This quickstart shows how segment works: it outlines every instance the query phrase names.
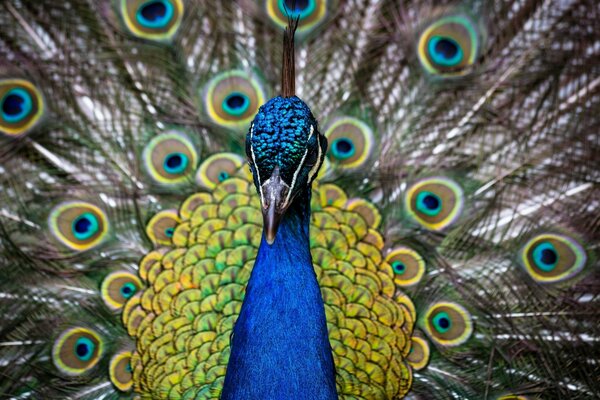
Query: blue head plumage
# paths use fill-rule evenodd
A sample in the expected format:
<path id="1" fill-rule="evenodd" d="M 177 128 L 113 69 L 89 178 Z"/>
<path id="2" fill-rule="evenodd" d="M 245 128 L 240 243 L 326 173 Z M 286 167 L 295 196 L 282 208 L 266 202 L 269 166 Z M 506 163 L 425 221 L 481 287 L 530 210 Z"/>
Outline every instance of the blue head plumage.
<path id="1" fill-rule="evenodd" d="M 240 314 L 235 324 L 229 360 L 221 398 L 225 400 L 296 399 L 332 400 L 337 399 L 334 362 L 328 336 L 325 312 L 320 290 L 312 264 L 309 233 L 311 184 L 322 164 L 328 141 L 318 130 L 317 122 L 306 104 L 294 95 L 294 34 L 298 21 L 290 19 L 288 28 L 284 35 L 284 56 L 282 72 L 282 96 L 271 99 L 260 108 L 251 125 L 246 139 L 246 150 L 261 203 L 264 221 L 264 239 L 261 243 L 246 291 Z"/>
<path id="2" fill-rule="evenodd" d="M 284 399 L 301 399 L 330 400 L 337 399 L 334 362 L 328 337 L 326 317 L 320 290 L 313 267 L 310 251 L 310 198 L 311 184 L 317 174 L 327 148 L 327 140 L 318 130 L 317 122 L 306 104 L 296 96 L 273 98 L 261 107 L 250 127 L 247 137 L 246 148 L 256 187 L 260 196 L 264 221 L 264 234 L 247 287 L 243 305 L 235 325 L 226 377 L 221 398 L 225 400 Z"/>
<path id="3" fill-rule="evenodd" d="M 307 190 L 317 174 L 327 149 L 327 140 L 318 130 L 317 122 L 307 105 L 295 95 L 291 97 L 275 97 L 261 107 L 250 127 L 246 142 L 246 150 L 254 177 L 254 181 L 260 196 L 265 223 L 265 232 L 268 243 L 273 243 L 280 219 L 298 194 Z"/>

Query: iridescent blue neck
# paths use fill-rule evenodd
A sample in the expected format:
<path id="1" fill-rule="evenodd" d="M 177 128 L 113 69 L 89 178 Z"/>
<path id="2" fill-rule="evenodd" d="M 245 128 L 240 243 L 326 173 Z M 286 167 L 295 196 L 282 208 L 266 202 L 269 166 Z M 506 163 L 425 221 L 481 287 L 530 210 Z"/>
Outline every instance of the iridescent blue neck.
<path id="1" fill-rule="evenodd" d="M 247 287 L 245 298 L 240 315 L 235 325 L 230 357 L 221 399 L 227 400 L 300 399 L 337 399 L 334 364 L 328 337 L 324 308 L 320 290 L 312 264 L 309 240 L 310 208 L 310 190 L 298 197 L 287 211 L 272 245 L 268 245 L 263 236 L 256 261 Z"/>

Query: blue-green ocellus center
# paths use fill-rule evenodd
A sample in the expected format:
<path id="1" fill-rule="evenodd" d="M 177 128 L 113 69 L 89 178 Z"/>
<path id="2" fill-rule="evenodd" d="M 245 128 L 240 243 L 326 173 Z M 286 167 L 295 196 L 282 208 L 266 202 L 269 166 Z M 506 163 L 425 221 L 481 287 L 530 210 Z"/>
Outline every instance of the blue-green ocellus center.
<path id="1" fill-rule="evenodd" d="M 90 339 L 85 337 L 82 337 L 76 340 L 75 347 L 75 353 L 78 358 L 83 361 L 88 361 L 92 356 L 94 351 L 95 345 Z"/>
<path id="2" fill-rule="evenodd" d="M 416 207 L 418 211 L 425 214 L 429 216 L 435 216 L 439 214 L 442 208 L 442 201 L 439 196 L 431 192 L 427 191 L 423 191 L 418 193 L 416 201 Z"/>
<path id="3" fill-rule="evenodd" d="M 229 173 L 228 173 L 225 171 L 221 171 L 218 176 L 219 183 L 224 181 L 230 177 Z"/>
<path id="4" fill-rule="evenodd" d="M 163 166 L 166 172 L 173 174 L 179 174 L 185 171 L 188 165 L 189 161 L 188 157 L 185 154 L 178 152 L 168 154 L 165 158 Z"/>
<path id="5" fill-rule="evenodd" d="M 332 150 L 333 156 L 337 158 L 342 160 L 347 159 L 351 157 L 355 154 L 355 148 L 353 143 L 350 139 L 346 138 L 339 138 L 334 140 L 332 144 Z"/>
<path id="6" fill-rule="evenodd" d="M 316 7 L 316 0 L 279 0 L 279 8 L 281 12 L 284 16 L 291 14 L 290 16 L 294 18 L 299 18 L 301 20 L 311 15 L 314 11 Z"/>
<path id="7" fill-rule="evenodd" d="M 239 92 L 234 92 L 225 97 L 222 104 L 224 111 L 233 116 L 239 116 L 245 113 L 249 109 L 250 105 L 250 100 L 246 94 Z"/>
<path id="8" fill-rule="evenodd" d="M 444 312 L 439 312 L 439 313 L 435 315 L 433 319 L 433 323 L 435 328 L 438 332 L 443 333 L 447 332 L 451 327 L 452 323 L 448 313 Z"/>
<path id="9" fill-rule="evenodd" d="M 545 272 L 549 272 L 553 270 L 557 265 L 559 256 L 553 244 L 549 242 L 543 242 L 536 246 L 533 252 L 533 258 L 538 268 Z"/>
<path id="10" fill-rule="evenodd" d="M 73 221 L 72 226 L 72 230 L 75 237 L 80 240 L 84 240 L 88 239 L 98 232 L 99 226 L 98 220 L 96 216 L 92 213 L 86 212 L 79 216 Z"/>
<path id="11" fill-rule="evenodd" d="M 395 273 L 398 274 L 404 274 L 406 270 L 406 268 L 405 264 L 399 261 L 395 261 L 392 263 L 392 267 Z"/>
<path id="12" fill-rule="evenodd" d="M 463 60 L 463 51 L 459 44 L 453 39 L 449 37 L 439 36 L 434 36 L 429 40 L 428 47 L 428 51 L 433 62 L 442 66 L 450 67 L 458 65 Z"/>
<path id="13" fill-rule="evenodd" d="M 128 299 L 132 297 L 136 292 L 137 291 L 137 287 L 132 283 L 131 282 L 127 282 L 121 287 L 120 292 L 122 296 L 126 299 Z"/>
<path id="14" fill-rule="evenodd" d="M 168 237 L 172 237 L 174 233 L 174 228 L 172 227 L 168 227 L 170 228 L 165 229 L 165 235 Z"/>
<path id="15" fill-rule="evenodd" d="M 146 28 L 163 28 L 169 23 L 173 16 L 174 12 L 173 4 L 166 0 L 153 0 L 145 3 L 139 8 L 136 16 L 139 23 Z"/>
<path id="16" fill-rule="evenodd" d="M 13 123 L 19 122 L 27 116 L 31 112 L 32 106 L 32 100 L 30 94 L 26 91 L 20 88 L 16 88 L 9 91 L 2 100 L 2 117 L 6 122 Z"/>

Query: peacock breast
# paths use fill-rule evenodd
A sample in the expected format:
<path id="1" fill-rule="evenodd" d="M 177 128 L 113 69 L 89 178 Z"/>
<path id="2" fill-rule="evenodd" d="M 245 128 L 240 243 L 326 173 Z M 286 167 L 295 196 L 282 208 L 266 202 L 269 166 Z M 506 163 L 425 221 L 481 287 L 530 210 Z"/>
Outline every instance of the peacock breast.
<path id="1" fill-rule="evenodd" d="M 177 212 L 164 213 L 154 220 L 161 230 L 170 229 L 169 241 L 162 235 L 155 250 L 146 255 L 140 263 L 139 276 L 145 287 L 129 300 L 124 309 L 123 320 L 128 332 L 137 342 L 131 361 L 134 390 L 146 398 L 219 398 L 230 353 L 230 338 L 244 298 L 245 290 L 260 244 L 262 225 L 260 203 L 248 171 L 237 165 L 225 178 L 217 177 L 210 191 L 193 194 L 184 201 Z M 363 199 L 350 199 L 339 186 L 316 181 L 312 194 L 310 239 L 311 253 L 325 307 L 329 337 L 337 373 L 337 390 L 342 398 L 386 399 L 404 396 L 412 384 L 412 369 L 409 354 L 414 343 L 411 339 L 416 318 L 413 303 L 399 288 L 392 258 L 384 256 L 384 240 L 378 230 L 382 218 L 374 205 Z M 202 165 L 199 170 L 211 171 L 211 165 Z M 204 163 L 220 161 L 218 156 Z"/>

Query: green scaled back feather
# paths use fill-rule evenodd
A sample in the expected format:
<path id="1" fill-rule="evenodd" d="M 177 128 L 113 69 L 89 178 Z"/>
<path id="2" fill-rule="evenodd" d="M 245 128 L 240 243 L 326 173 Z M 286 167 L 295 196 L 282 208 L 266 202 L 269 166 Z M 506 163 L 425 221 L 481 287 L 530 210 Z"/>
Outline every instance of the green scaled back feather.
<path id="1" fill-rule="evenodd" d="M 598 294 L 598 128 L 599 87 L 598 8 L 593 1 L 425 1 L 419 2 L 314 0 L 299 3 L 296 92 L 312 109 L 330 146 L 313 192 L 311 250 L 322 291 L 337 374 L 338 391 L 343 398 L 388 399 L 586 399 L 600 397 Z M 260 206 L 243 157 L 245 132 L 258 107 L 279 92 L 282 28 L 287 22 L 281 1 L 223 3 L 185 0 L 67 2 L 7 0 L 0 9 L 0 397 L 26 399 L 218 398 L 227 364 L 230 334 L 242 301 L 261 233 Z M 156 3 L 163 13 L 143 8 Z"/>

